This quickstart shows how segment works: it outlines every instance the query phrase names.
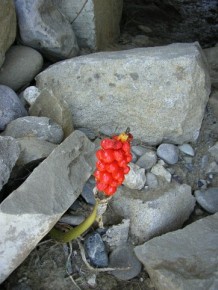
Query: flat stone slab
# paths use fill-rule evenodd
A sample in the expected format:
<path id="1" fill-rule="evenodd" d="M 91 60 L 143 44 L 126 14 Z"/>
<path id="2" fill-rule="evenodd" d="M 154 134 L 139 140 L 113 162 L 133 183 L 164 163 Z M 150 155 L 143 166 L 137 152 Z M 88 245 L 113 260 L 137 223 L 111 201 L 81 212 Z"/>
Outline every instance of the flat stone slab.
<path id="1" fill-rule="evenodd" d="M 184 229 L 173 232 L 154 238 L 140 246 L 135 247 L 135 252 L 137 257 L 144 265 L 154 285 L 156 290 L 194 290 L 207 289 L 214 290 L 218 288 L 218 213 L 202 219 L 201 219 L 185 227 Z"/>
<path id="2" fill-rule="evenodd" d="M 151 144 L 159 144 L 163 141 L 171 143 L 181 144 L 193 141 L 198 137 L 205 108 L 210 91 L 209 73 L 205 64 L 205 58 L 200 47 L 197 43 L 182 43 L 159 47 L 141 48 L 131 50 L 112 52 L 104 52 L 73 58 L 56 64 L 43 71 L 36 78 L 38 88 L 52 90 L 55 96 L 67 103 L 72 113 L 75 128 L 84 127 L 110 135 L 123 131 L 129 126 L 134 137 Z"/>
<path id="3" fill-rule="evenodd" d="M 35 247 L 40 240 L 44 237 L 65 212 L 73 203 L 82 191 L 84 185 L 94 170 L 95 162 L 94 152 L 95 147 L 81 131 L 75 131 L 60 145 L 39 165 L 19 188 L 11 193 L 0 205 L 0 227 L 1 231 L 0 248 L 0 283 L 5 280 L 10 273 L 22 262 Z"/>

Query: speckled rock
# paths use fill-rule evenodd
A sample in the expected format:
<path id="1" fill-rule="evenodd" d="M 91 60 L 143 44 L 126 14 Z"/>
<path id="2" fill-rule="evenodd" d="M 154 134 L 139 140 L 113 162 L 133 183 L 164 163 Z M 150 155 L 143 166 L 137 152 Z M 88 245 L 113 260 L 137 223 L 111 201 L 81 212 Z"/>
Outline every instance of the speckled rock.
<path id="1" fill-rule="evenodd" d="M 201 189 L 202 190 L 196 190 L 194 193 L 195 196 L 197 201 L 203 209 L 204 209 L 210 213 L 214 213 L 218 212 L 218 187 L 214 188 L 209 188 L 205 190 Z"/>
<path id="2" fill-rule="evenodd" d="M 171 178 L 172 178 L 171 174 L 164 166 L 164 162 L 161 160 L 151 168 L 151 173 L 152 173 L 157 176 L 163 177 L 166 181 L 170 183 L 171 182 Z"/>
<path id="3" fill-rule="evenodd" d="M 43 65 L 43 59 L 40 53 L 34 49 L 30 47 L 19 45 L 14 45 L 8 50 L 5 57 L 5 61 L 3 65 L 0 70 L 0 83 L 8 86 L 16 91 L 26 85 L 28 85 L 41 70 Z"/>
<path id="4" fill-rule="evenodd" d="M 178 161 L 179 154 L 179 150 L 178 147 L 172 144 L 162 143 L 157 149 L 157 153 L 158 157 L 159 157 L 167 163 L 170 164 L 176 164 Z"/>
<path id="5" fill-rule="evenodd" d="M 37 98 L 40 94 L 40 92 L 37 87 L 33 86 L 29 86 L 31 87 L 27 87 L 22 93 L 22 96 L 29 105 L 33 105 L 33 104 L 36 100 Z"/>
<path id="6" fill-rule="evenodd" d="M 63 139 L 63 131 L 61 127 L 57 124 L 48 118 L 46 117 L 38 117 L 28 116 L 26 117 L 22 117 L 10 122 L 7 126 L 5 130 L 2 134 L 2 135 L 7 136 L 11 136 L 15 138 L 30 137 L 36 137 L 42 140 L 47 141 L 53 143 L 60 143 Z"/>
<path id="7" fill-rule="evenodd" d="M 179 150 L 185 154 L 186 154 L 190 156 L 194 156 L 195 154 L 194 150 L 190 144 L 183 144 L 179 146 L 178 145 Z"/>
<path id="8" fill-rule="evenodd" d="M 20 152 L 20 147 L 18 142 L 14 138 L 10 137 L 4 137 L 0 136 L 0 191 L 5 183 L 6 184 L 10 176 L 10 174 L 19 156 Z"/>
<path id="9" fill-rule="evenodd" d="M 121 132 L 129 125 L 136 139 L 152 144 L 159 144 L 163 141 L 178 144 L 195 141 L 198 136 L 210 90 L 210 81 L 207 68 L 201 49 L 197 43 L 180 43 L 166 46 L 153 47 L 111 52 L 103 52 L 82 56 L 61 62 L 49 67 L 36 77 L 37 87 L 41 90 L 45 88 L 52 90 L 55 95 L 67 103 L 72 113 L 75 127 L 86 127 L 94 129 L 107 135 L 112 135 L 116 132 Z"/>
<path id="10" fill-rule="evenodd" d="M 124 244 L 112 251 L 109 258 L 109 263 L 110 267 L 117 268 L 128 268 L 130 269 L 123 270 L 119 270 L 111 271 L 112 276 L 113 275 L 120 280 L 129 280 L 135 277 L 140 273 L 142 265 L 136 257 L 132 247 Z"/>
<path id="11" fill-rule="evenodd" d="M 110 203 L 115 213 L 122 216 L 122 217 L 130 219 L 130 234 L 135 238 L 137 243 L 141 243 L 161 234 L 180 228 L 189 217 L 193 210 L 195 205 L 195 199 L 191 193 L 191 187 L 185 184 L 181 185 L 171 183 L 164 187 L 159 187 L 153 190 L 143 191 L 131 190 L 125 187 L 120 187 L 117 191 Z"/>
<path id="12" fill-rule="evenodd" d="M 27 114 L 27 112 L 22 103 L 14 91 L 10 88 L 6 86 L 2 85 L 0 85 L 0 131 L 4 130 L 7 124 L 11 121 L 17 118 L 28 115 Z"/>

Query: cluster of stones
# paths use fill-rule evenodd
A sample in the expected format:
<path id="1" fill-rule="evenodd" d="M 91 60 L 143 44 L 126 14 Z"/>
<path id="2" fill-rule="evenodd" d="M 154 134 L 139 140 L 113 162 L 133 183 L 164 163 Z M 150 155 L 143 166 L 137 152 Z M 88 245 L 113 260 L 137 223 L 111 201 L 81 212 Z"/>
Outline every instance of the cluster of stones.
<path id="1" fill-rule="evenodd" d="M 0 260 L 1 282 L 22 262 L 21 257 L 26 257 L 58 220 L 74 225 L 84 220 L 84 215 L 62 215 L 72 205 L 71 212 L 75 211 L 79 195 L 90 205 L 96 203 L 92 192 L 95 185 L 93 177 L 95 158 L 95 152 L 99 147 L 100 140 L 95 130 L 108 135 L 123 131 L 129 125 L 136 140 L 131 149 L 133 158 L 123 184 L 117 191 L 110 204 L 114 214 L 122 219 L 122 223 L 107 228 L 105 232 L 96 231 L 85 237 L 84 247 L 91 264 L 97 267 L 131 267 L 126 271 L 111 271 L 120 280 L 128 280 L 138 275 L 141 270 L 141 261 L 154 281 L 158 281 L 159 275 L 164 275 L 168 289 L 172 289 L 167 277 L 173 281 L 180 278 L 172 271 L 153 271 L 161 259 L 171 262 L 168 252 L 163 259 L 161 248 L 172 243 L 169 249 L 176 253 L 178 249 L 172 241 L 188 243 L 189 239 L 195 240 L 195 246 L 208 256 L 218 250 L 211 241 L 216 240 L 215 228 L 218 209 L 218 183 L 217 179 L 218 167 L 218 143 L 210 144 L 201 159 L 200 164 L 202 175 L 195 179 L 195 186 L 186 185 L 187 176 L 195 172 L 197 149 L 196 143 L 210 90 L 209 78 L 201 48 L 196 44 L 177 44 L 164 47 L 109 53 L 103 53 L 77 58 L 78 47 L 69 22 L 61 32 L 66 33 L 61 40 L 68 38 L 70 42 L 64 49 L 62 43 L 58 52 L 33 33 L 24 36 L 23 28 L 27 9 L 22 1 L 15 0 L 16 10 L 22 42 L 27 46 L 10 45 L 14 42 L 16 23 L 13 2 L 8 0 L 10 13 L 6 13 L 11 29 L 4 47 L 0 47 L 0 116 L 0 199 L 4 200 L 0 206 L 0 221 L 3 255 Z M 217 47 L 204 50 L 209 63 L 213 90 L 209 102 L 216 117 L 218 116 L 217 73 Z M 33 172 L 26 181 L 6 198 L 8 181 L 19 179 L 23 169 L 43 161 Z M 197 216 L 212 215 L 178 231 L 189 218 L 193 212 Z M 72 58 L 55 65 L 37 75 L 43 68 L 43 56 L 51 61 Z M 43 1 L 28 1 L 40 20 L 49 18 L 39 15 Z M 185 288 L 194 289 L 193 284 L 205 289 L 210 281 L 206 276 L 201 283 L 195 280 Z M 188 259 L 192 254 L 185 248 L 184 266 L 175 258 L 178 263 L 175 267 L 183 267 L 187 274 Z M 56 46 L 55 39 L 51 39 L 52 25 L 43 26 L 41 22 L 39 32 L 44 26 L 49 35 L 45 40 Z M 67 20 L 52 6 L 57 18 L 52 16 L 58 26 Z M 214 275 L 216 260 L 207 273 L 209 277 Z M 207 262 L 204 257 L 194 253 L 207 269 Z M 37 86 L 28 86 L 36 75 Z M 105 213 L 105 220 L 111 223 L 113 217 Z M 28 249 L 21 247 L 25 243 L 29 243 Z M 156 289 L 163 289 L 157 282 Z M 208 238 L 203 240 L 199 232 Z M 160 250 L 154 255 L 153 248 Z M 50 1 L 46 1 L 46 5 L 53 5 Z M 28 20 L 35 19 L 28 14 Z M 202 269 L 196 268 L 197 275 Z M 10 228 L 14 229 L 13 234 L 9 232 Z M 26 235 L 19 234 L 25 230 Z M 134 245 L 142 245 L 134 249 Z M 56 29 L 56 36 L 60 30 Z"/>

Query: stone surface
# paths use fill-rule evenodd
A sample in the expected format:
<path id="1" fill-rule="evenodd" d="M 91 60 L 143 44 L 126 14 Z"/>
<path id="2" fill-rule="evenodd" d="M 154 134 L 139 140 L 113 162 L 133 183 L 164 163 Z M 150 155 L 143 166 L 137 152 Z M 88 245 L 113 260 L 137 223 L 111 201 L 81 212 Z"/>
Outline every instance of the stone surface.
<path id="1" fill-rule="evenodd" d="M 157 149 L 157 153 L 158 157 L 165 161 L 167 163 L 173 165 L 171 164 L 176 164 L 178 161 L 179 154 L 179 150 L 178 147 L 172 144 L 162 143 L 164 144 L 159 145 Z"/>
<path id="2" fill-rule="evenodd" d="M 128 165 L 130 168 L 130 169 L 129 173 L 125 175 L 125 178 L 123 184 L 127 187 L 133 189 L 137 189 L 139 190 L 143 188 L 146 182 L 145 169 L 143 168 L 141 168 L 137 165 L 133 163 L 129 163 Z"/>
<path id="3" fill-rule="evenodd" d="M 217 90 L 213 90 L 210 96 L 209 101 L 210 108 L 211 108 L 214 115 L 218 120 L 218 90 L 216 89 Z"/>
<path id="4" fill-rule="evenodd" d="M 7 136 L 11 136 L 15 138 L 30 137 L 36 137 L 42 140 L 47 141 L 53 143 L 60 143 L 63 139 L 63 131 L 61 127 L 50 119 L 46 117 L 40 117 L 29 116 L 25 117 L 22 117 L 12 121 L 8 124 L 5 130 L 2 134 L 2 135 Z"/>
<path id="5" fill-rule="evenodd" d="M 73 226 L 78 225 L 84 221 L 85 219 L 85 217 L 81 215 L 77 215 L 79 216 L 75 215 L 66 214 L 64 215 L 60 218 L 59 223 L 63 223 Z"/>
<path id="6" fill-rule="evenodd" d="M 121 224 L 111 226 L 106 232 L 103 236 L 102 238 L 105 243 L 108 247 L 110 251 L 114 249 L 127 243 L 129 230 L 130 222 L 130 220 L 128 219 L 123 219 Z"/>
<path id="7" fill-rule="evenodd" d="M 41 140 L 35 137 L 25 137 L 21 138 L 17 138 L 16 140 L 20 145 L 20 149 L 21 151 L 18 159 L 16 163 L 16 167 L 22 167 L 27 164 L 31 162 L 35 161 L 48 157 L 51 152 L 55 149 L 57 145 L 46 141 L 45 140 Z"/>
<path id="8" fill-rule="evenodd" d="M 215 47 L 211 47 L 203 50 L 205 54 L 210 67 L 210 72 L 211 82 L 213 87 L 218 88 L 218 46 L 213 46 Z"/>
<path id="9" fill-rule="evenodd" d="M 195 196 L 197 201 L 201 206 L 204 209 L 210 213 L 213 213 L 211 214 L 218 212 L 218 188 L 216 187 L 212 187 L 205 190 L 201 189 L 202 190 L 196 190 L 194 193 Z"/>
<path id="10" fill-rule="evenodd" d="M 15 4 L 21 40 L 26 45 L 34 48 L 42 52 L 43 55 L 52 60 L 56 60 L 70 58 L 75 56 L 78 54 L 79 50 L 74 32 L 69 21 L 57 8 L 53 3 L 52 0 L 47 0 L 46 2 L 42 0 L 29 0 L 28 2 L 21 0 L 14 0 Z"/>
<path id="11" fill-rule="evenodd" d="M 132 152 L 136 154 L 137 156 L 141 156 L 147 152 L 147 148 L 143 147 L 139 145 L 136 145 L 131 147 Z"/>
<path id="12" fill-rule="evenodd" d="M 194 150 L 190 144 L 183 144 L 179 146 L 178 145 L 179 150 L 184 153 L 190 156 L 194 156 L 195 154 Z"/>
<path id="13" fill-rule="evenodd" d="M 158 144 L 163 140 L 178 143 L 182 143 L 194 140 L 198 137 L 206 103 L 207 103 L 210 90 L 210 84 L 208 72 L 199 45 L 195 44 L 174 44 L 160 47 L 142 48 L 124 51 L 98 53 L 71 59 L 52 66 L 37 76 L 37 87 L 51 89 L 58 98 L 65 100 L 71 110 L 75 127 L 87 127 L 109 135 L 122 131 L 129 124 L 135 138 L 153 144 Z"/>
<path id="14" fill-rule="evenodd" d="M 86 237 L 84 243 L 84 247 L 87 255 L 87 259 L 91 261 L 89 262 L 96 267 L 107 267 L 108 265 L 108 255 L 107 255 L 105 246 L 99 233 L 95 232 L 93 232 L 93 233 L 87 236 Z"/>
<path id="15" fill-rule="evenodd" d="M 4 61 L 5 57 L 5 53 L 12 44 L 14 42 L 16 35 L 16 15 L 13 0 L 9 0 L 7 1 L 0 1 L 0 40 L 1 38 L 0 45 L 0 67 L 1 67 Z"/>
<path id="16" fill-rule="evenodd" d="M 0 136 L 0 191 L 5 183 L 6 184 L 10 176 L 10 174 L 19 156 L 20 152 L 20 148 L 19 144 L 14 138 L 10 137 L 4 137 Z"/>
<path id="17" fill-rule="evenodd" d="M 114 42 L 119 37 L 121 16 L 122 14 L 123 0 L 94 0 L 88 1 L 84 0 L 80 1 L 74 0 L 64 0 L 60 1 L 58 0 L 53 0 L 53 2 L 64 15 L 66 15 L 74 30 L 77 37 L 79 46 L 82 47 L 88 47 L 95 50 L 105 48 L 109 44 Z"/>
<path id="18" fill-rule="evenodd" d="M 128 245 L 124 244 L 117 248 L 110 254 L 109 261 L 110 267 L 117 268 L 128 268 L 130 269 L 123 270 L 119 270 L 111 271 L 112 276 L 113 275 L 120 280 L 129 280 L 135 277 L 140 273 L 141 269 L 141 264 L 135 255 L 132 247 Z"/>
<path id="19" fill-rule="evenodd" d="M 95 183 L 92 183 L 89 179 L 84 186 L 82 191 L 81 195 L 88 204 L 94 205 L 96 202 L 95 197 L 93 192 L 94 186 L 95 188 Z"/>
<path id="20" fill-rule="evenodd" d="M 155 289 L 162 290 L 189 289 L 193 290 L 206 289 L 214 290 L 218 288 L 218 276 L 217 272 L 218 266 L 218 214 L 216 214 L 197 221 L 180 230 L 157 237 L 149 241 L 142 245 L 135 248 L 136 255 L 143 264 L 151 279 L 154 285 Z"/>
<path id="21" fill-rule="evenodd" d="M 29 105 L 33 105 L 33 104 L 36 100 L 40 94 L 40 92 L 37 87 L 33 86 L 29 86 L 31 87 L 27 87 L 23 92 L 22 95 L 25 100 Z"/>
<path id="22" fill-rule="evenodd" d="M 144 168 L 146 170 L 150 169 L 150 168 L 156 164 L 157 160 L 157 156 L 155 152 L 151 150 L 149 150 L 144 154 L 137 160 L 136 165 L 138 165 L 140 167 Z"/>
<path id="23" fill-rule="evenodd" d="M 217 142 L 213 145 L 215 146 L 213 146 L 208 150 L 210 154 L 214 157 L 217 162 L 218 162 L 218 142 Z"/>
<path id="24" fill-rule="evenodd" d="M 35 247 L 39 241 L 43 238 L 80 194 L 85 183 L 93 172 L 94 168 L 94 146 L 87 138 L 84 134 L 78 131 L 74 131 L 67 139 L 50 154 L 48 158 L 41 163 L 18 189 L 11 193 L 9 197 L 0 205 L 0 219 L 1 235 L 0 246 L 1 250 L 0 255 L 0 283 L 20 264 Z"/>
<path id="25" fill-rule="evenodd" d="M 150 172 L 149 172 L 147 173 L 146 174 L 146 184 L 147 184 L 149 188 L 154 189 L 152 188 L 157 188 L 158 186 L 158 180 L 155 174 L 154 174 Z"/>
<path id="26" fill-rule="evenodd" d="M 26 85 L 30 83 L 34 78 L 41 70 L 43 65 L 43 59 L 40 53 L 34 49 L 30 47 L 19 45 L 14 45 L 8 50 L 5 57 L 5 61 L 3 65 L 0 70 L 0 83 L 9 87 L 16 91 Z"/>
<path id="27" fill-rule="evenodd" d="M 130 232 L 132 236 L 136 238 L 136 242 L 141 243 L 161 234 L 180 228 L 190 215 L 194 208 L 195 204 L 195 199 L 191 193 L 191 187 L 185 184 L 181 185 L 172 183 L 167 186 L 159 188 L 154 190 L 144 191 L 131 190 L 121 186 L 111 201 L 111 205 L 115 212 L 117 214 L 130 219 Z"/>
<path id="28" fill-rule="evenodd" d="M 64 138 L 65 138 L 70 135 L 73 131 L 74 130 L 73 125 L 72 115 L 67 105 L 64 101 L 60 100 L 54 95 L 52 91 L 43 90 L 30 108 L 29 113 L 32 116 L 42 116 L 47 117 L 51 119 L 61 126 L 64 132 Z"/>
<path id="29" fill-rule="evenodd" d="M 163 177 L 167 182 L 171 182 L 171 173 L 161 164 L 163 163 L 159 161 L 159 162 L 152 167 L 151 172 L 152 173 L 157 176 Z"/>
<path id="30" fill-rule="evenodd" d="M 27 114 L 27 112 L 17 95 L 12 89 L 6 86 L 2 85 L 0 85 L 0 131 L 4 130 L 7 124 L 11 121 L 17 118 L 28 115 Z"/>

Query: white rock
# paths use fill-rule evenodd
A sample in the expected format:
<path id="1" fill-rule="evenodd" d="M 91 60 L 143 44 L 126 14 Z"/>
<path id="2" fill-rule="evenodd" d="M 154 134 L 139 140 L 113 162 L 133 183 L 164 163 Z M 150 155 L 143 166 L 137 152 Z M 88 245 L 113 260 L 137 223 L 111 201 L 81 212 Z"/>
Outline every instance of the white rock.
<path id="1" fill-rule="evenodd" d="M 58 63 L 45 70 L 36 77 L 37 87 L 41 89 L 46 88 L 53 91 L 57 98 L 64 100 L 68 105 L 74 118 L 74 127 L 87 127 L 112 136 L 115 131 L 121 132 L 129 125 L 135 138 L 151 144 L 159 144 L 163 141 L 176 144 L 182 144 L 186 142 L 191 142 L 197 139 L 199 132 L 210 90 L 210 79 L 199 45 L 187 43 L 181 43 L 165 46 L 133 49 L 124 51 L 104 52 L 82 56 Z"/>
<path id="2" fill-rule="evenodd" d="M 123 183 L 123 184 L 129 188 L 133 189 L 137 189 L 139 190 L 143 188 L 146 182 L 145 169 L 143 168 L 141 168 L 137 165 L 133 163 L 129 163 L 130 170 L 128 174 L 125 175 L 125 179 Z"/>
<path id="3" fill-rule="evenodd" d="M 167 182 L 171 182 L 171 175 L 169 171 L 162 166 L 164 165 L 162 165 L 158 162 L 157 164 L 152 167 L 151 172 L 152 173 L 156 175 L 156 176 L 160 176 L 164 178 Z"/>
<path id="4" fill-rule="evenodd" d="M 194 156 L 195 154 L 194 150 L 190 144 L 183 144 L 179 146 L 178 145 L 179 150 L 184 153 L 191 156 Z"/>
<path id="5" fill-rule="evenodd" d="M 27 87 L 24 91 L 22 95 L 25 100 L 26 100 L 29 105 L 33 105 L 36 100 L 40 94 L 40 92 L 38 88 L 34 86 L 29 86 L 31 87 Z"/>

